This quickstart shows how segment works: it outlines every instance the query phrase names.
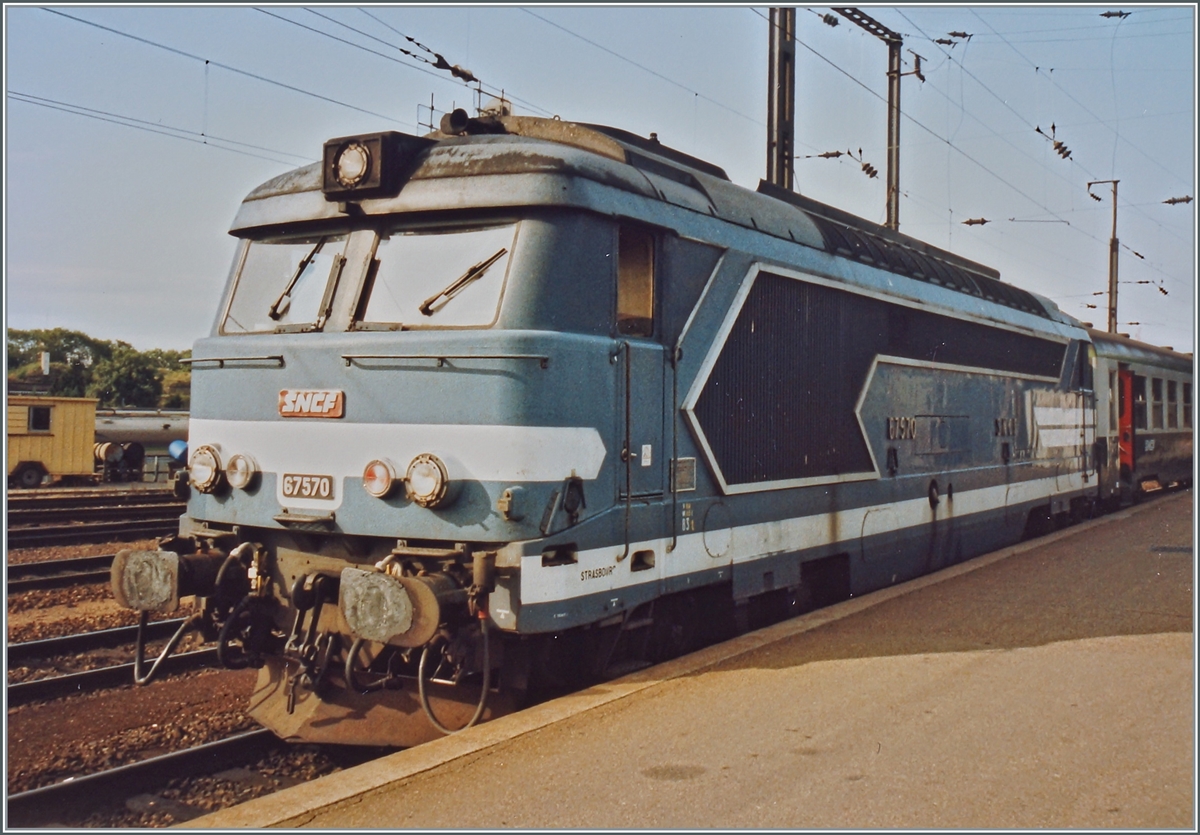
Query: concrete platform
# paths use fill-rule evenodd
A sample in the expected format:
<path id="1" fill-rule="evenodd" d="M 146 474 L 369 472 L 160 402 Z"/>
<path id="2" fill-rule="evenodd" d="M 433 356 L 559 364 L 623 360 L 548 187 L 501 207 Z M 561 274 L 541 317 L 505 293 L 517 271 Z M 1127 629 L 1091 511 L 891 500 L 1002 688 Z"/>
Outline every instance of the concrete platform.
<path id="1" fill-rule="evenodd" d="M 885 590 L 821 610 L 670 662 L 389 757 L 191 821 L 186 827 L 451 828 L 1167 828 L 1196 829 L 1193 495 L 1187 490 Z"/>

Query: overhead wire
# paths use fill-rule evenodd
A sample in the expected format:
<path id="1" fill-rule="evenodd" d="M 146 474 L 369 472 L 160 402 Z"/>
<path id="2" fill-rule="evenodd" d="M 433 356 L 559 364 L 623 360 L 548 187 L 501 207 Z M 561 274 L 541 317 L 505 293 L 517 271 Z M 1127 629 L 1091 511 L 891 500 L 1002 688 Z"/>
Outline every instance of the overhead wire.
<path id="1" fill-rule="evenodd" d="M 558 29 L 650 74 L 672 85 L 691 93 L 695 96 L 759 126 L 765 126 L 765 122 L 736 109 L 689 87 L 590 39 L 573 31 L 526 8 L 520 10 L 549 25 Z"/>
<path id="2" fill-rule="evenodd" d="M 480 81 L 480 88 L 490 95 L 501 96 L 505 99 L 520 104 L 529 109 L 548 116 L 553 115 L 550 111 L 505 90 L 497 92 L 494 87 L 489 90 Z M 437 56 L 430 48 L 400 31 L 366 9 L 359 6 L 360 11 L 393 33 L 413 43 L 428 53 Z M 374 36 L 366 35 L 373 38 Z"/>
<path id="3" fill-rule="evenodd" d="M 1162 18 L 1149 20 L 1126 21 L 1125 26 L 1146 25 L 1153 25 L 1165 23 L 1190 23 L 1192 19 L 1189 15 L 1180 17 Z M 1055 32 L 1102 30 L 1108 31 L 1113 24 L 1097 24 L 1088 26 L 1054 27 Z M 1030 34 L 1045 34 L 1046 28 L 1027 30 L 1015 30 L 1007 34 L 1011 35 Z M 991 37 L 984 33 L 976 33 L 975 37 Z M 1138 14 L 1141 14 L 1151 10 L 1144 10 Z M 1156 33 L 1148 33 L 1150 37 Z M 1104 38 L 1094 38 L 1099 40 Z"/>
<path id="4" fill-rule="evenodd" d="M 999 174 L 993 171 L 984 164 L 909 114 L 902 113 L 903 117 L 938 141 L 946 145 L 985 172 L 1032 203 L 1057 217 L 1058 215 Z M 887 103 L 886 99 L 877 92 L 808 45 L 797 39 L 796 42 L 883 103 Z M 1098 242 L 1099 239 L 1082 230 L 1076 230 Z M 756 9 L 750 9 L 757 15 L 769 20 Z"/>
<path id="5" fill-rule="evenodd" d="M 351 47 L 385 59 L 397 64 L 445 81 L 454 82 L 443 74 L 414 65 L 395 56 L 383 53 L 317 28 L 313 27 L 255 6 L 257 11 L 274 18 Z M 432 62 L 412 52 L 310 8 L 305 11 L 389 47 L 431 66 L 437 66 Z M 513 101 L 519 101 L 529 109 L 550 115 L 548 110 L 504 92 L 504 98 Z M 477 79 L 481 90 L 491 95 L 501 95 L 494 88 L 489 89 Z M 464 86 L 468 86 L 469 82 L 459 79 Z"/>
<path id="6" fill-rule="evenodd" d="M 905 118 L 962 156 L 967 159 L 1014 191 L 1058 220 L 1066 222 L 1071 229 L 1100 244 L 1105 242 L 1088 231 L 1070 224 L 1056 212 L 1041 203 L 1022 190 L 994 172 L 985 165 L 905 112 Z M 808 45 L 797 39 L 796 43 L 804 47 L 844 76 L 865 90 L 880 101 L 886 103 L 886 99 L 862 82 Z M 1180 280 L 1160 270 L 1152 264 L 1144 264 L 1170 281 Z M 768 18 L 756 9 L 751 9 L 756 14 L 769 22 Z M 1024 119 L 1014 112 L 1020 118 Z"/>
<path id="7" fill-rule="evenodd" d="M 1114 131 L 1119 137 L 1119 133 L 1057 82 L 1051 77 L 1051 83 L 1082 109 L 1098 123 Z M 1007 46 L 1030 66 L 1037 68 L 1036 64 L 1026 56 L 977 13 L 974 9 L 969 9 L 984 25 L 989 27 Z M 1128 140 L 1124 140 L 1132 148 L 1167 174 L 1181 181 L 1186 180 L 1165 167 L 1156 159 Z"/>
<path id="8" fill-rule="evenodd" d="M 1093 119 L 1093 123 L 1097 123 L 1113 131 L 1115 139 L 1118 142 L 1123 139 L 1131 148 L 1153 163 L 1170 176 L 1178 180 L 1182 183 L 1187 182 L 1186 178 L 1182 177 L 1175 172 L 1171 171 L 1164 166 L 1156 159 L 1148 154 L 1135 144 L 1126 138 L 1121 137 L 1119 131 L 1111 125 L 1108 121 L 1103 119 L 1093 112 L 1058 83 L 1052 76 L 1048 76 L 1048 80 L 1061 92 L 1083 109 Z M 1135 209 L 1136 212 L 1146 221 L 1156 226 L 1166 234 L 1174 238 L 1182 243 L 1192 243 L 1185 240 L 1160 222 L 1142 211 Z M 1005 41 L 1010 48 L 1029 65 L 1035 67 L 1035 73 L 1040 68 L 1011 44 Z M 977 79 L 975 80 L 995 98 L 1008 106 L 1005 100 Z M 1081 168 L 1088 177 L 1094 179 L 1098 177 L 1095 173 L 1089 170 L 1087 166 L 1077 161 Z M 995 28 L 981 18 L 979 20 L 995 32 Z M 1134 204 L 1122 203 L 1118 205 L 1134 208 Z M 996 34 L 1001 40 L 1005 40 L 1004 36 L 997 32 Z M 948 60 L 955 61 L 954 56 L 947 55 Z M 1012 112 L 1020 118 L 1024 119 L 1014 109 Z M 1114 161 L 1116 152 L 1116 145 L 1114 145 Z M 905 19 L 912 23 L 905 15 Z M 971 11 L 979 17 L 978 13 Z M 904 12 L 899 12 L 903 16 Z M 961 62 L 955 62 L 960 64 L 961 67 Z M 1170 277 L 1175 281 L 1174 277 Z"/>
<path id="9" fill-rule="evenodd" d="M 416 129 L 417 126 L 396 117 L 380 113 L 327 96 L 310 91 L 210 59 L 206 59 L 177 48 L 173 47 L 54 9 L 42 7 L 44 11 L 126 38 L 193 60 L 204 62 L 212 66 L 339 106 Z"/>
<path id="10" fill-rule="evenodd" d="M 966 74 L 1006 108 L 1029 129 L 1032 124 L 1021 114 L 973 73 L 964 66 L 961 60 L 949 54 L 946 50 L 942 49 L 943 54 L 947 60 L 955 64 Z M 991 128 L 972 114 L 968 114 L 978 124 L 986 128 L 995 136 L 1003 141 L 1019 153 L 1028 158 L 1032 159 L 1030 155 L 1012 143 L 1002 134 Z M 897 9 L 897 13 L 907 21 L 923 37 L 931 41 L 934 40 L 926 33 L 901 10 Z M 1038 165 L 1046 171 L 1074 188 L 1077 184 L 1065 177 L 1056 169 Z M 1089 177 L 1096 176 L 1088 170 L 1087 166 L 1074 160 Z M 1175 235 L 1153 219 L 1145 218 L 1178 239 Z M 1161 271 L 1152 266 L 1157 271 L 1166 278 L 1177 282 L 1177 278 Z M 947 95 L 931 82 L 930 88 L 949 99 Z M 1059 220 L 1063 220 L 1059 215 L 1046 207 L 1040 206 Z M 1101 239 L 1089 234 L 1088 236 L 1102 244 Z M 1132 207 L 1132 204 L 1121 203 L 1120 205 Z M 1144 212 L 1137 212 L 1145 217 Z"/>
<path id="11" fill-rule="evenodd" d="M 6 94 L 9 99 L 46 108 L 170 137 L 277 163 L 294 167 L 297 163 L 229 147 L 220 142 L 302 160 L 306 163 L 313 163 L 313 158 L 221 137 L 101 110 L 10 90 Z"/>

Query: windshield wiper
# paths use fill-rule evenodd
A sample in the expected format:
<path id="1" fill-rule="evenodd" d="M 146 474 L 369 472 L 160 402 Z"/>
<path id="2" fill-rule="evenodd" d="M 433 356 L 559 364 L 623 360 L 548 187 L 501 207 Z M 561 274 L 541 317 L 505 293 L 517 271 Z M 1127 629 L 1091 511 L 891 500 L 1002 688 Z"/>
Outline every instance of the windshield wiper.
<path id="1" fill-rule="evenodd" d="M 299 279 L 326 241 L 327 237 L 321 237 L 314 246 L 300 262 L 283 291 L 270 307 L 269 315 L 272 320 L 279 320 L 286 312 L 291 302 L 291 293 Z"/>
<path id="2" fill-rule="evenodd" d="M 439 310 L 469 284 L 480 277 L 498 260 L 507 253 L 507 248 L 502 247 L 490 257 L 469 268 L 466 272 L 438 293 L 425 300 L 417 309 L 424 315 L 429 317 Z M 435 310 L 433 306 L 439 299 L 444 299 Z"/>

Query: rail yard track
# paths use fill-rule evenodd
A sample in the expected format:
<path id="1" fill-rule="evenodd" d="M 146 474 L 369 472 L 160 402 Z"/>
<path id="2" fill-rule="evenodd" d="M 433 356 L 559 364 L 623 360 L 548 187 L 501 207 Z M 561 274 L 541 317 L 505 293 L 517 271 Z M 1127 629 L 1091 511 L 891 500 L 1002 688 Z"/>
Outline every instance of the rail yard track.
<path id="1" fill-rule="evenodd" d="M 127 663 L 9 684 L 7 688 L 8 704 L 12 706 L 43 700 L 53 699 L 81 692 L 117 687 L 132 683 L 134 676 L 134 663 Z M 162 675 L 217 666 L 216 648 L 205 648 L 198 650 L 171 655 L 162 662 L 160 669 Z M 11 650 L 25 645 L 18 644 L 10 646 L 10 664 L 12 659 Z M 89 636 L 85 635 L 67 636 L 72 639 Z"/>
<path id="2" fill-rule="evenodd" d="M 106 770 L 11 795 L 7 799 L 9 825 L 17 827 L 47 826 L 84 816 L 99 807 L 121 799 L 144 797 L 175 779 L 215 772 L 248 762 L 253 762 L 286 744 L 269 731 L 260 729 Z M 158 806 L 177 820 L 198 816 L 203 810 L 191 809 L 194 815 L 182 810 L 185 804 L 158 799 Z M 142 804 L 153 809 L 156 800 L 151 795 Z"/>
<path id="3" fill-rule="evenodd" d="M 92 583 L 109 583 L 113 554 L 49 560 L 6 566 L 7 593 L 12 594 L 37 589 L 52 589 Z"/>
<path id="4" fill-rule="evenodd" d="M 185 504 L 170 491 L 159 488 L 147 489 L 99 489 L 11 491 L 8 496 L 8 541 L 10 547 L 32 547 L 135 538 L 150 538 L 171 533 L 177 529 L 179 516 L 184 512 Z"/>

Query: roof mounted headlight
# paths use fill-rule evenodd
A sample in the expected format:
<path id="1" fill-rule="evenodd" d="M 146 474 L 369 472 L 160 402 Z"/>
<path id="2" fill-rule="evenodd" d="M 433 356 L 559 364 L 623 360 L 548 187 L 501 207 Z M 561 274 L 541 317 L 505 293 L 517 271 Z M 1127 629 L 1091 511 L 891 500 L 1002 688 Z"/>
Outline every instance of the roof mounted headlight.
<path id="1" fill-rule="evenodd" d="M 215 491 L 220 483 L 223 473 L 218 452 L 213 446 L 203 445 L 193 453 L 189 466 L 190 480 L 192 485 L 202 493 L 211 493 Z"/>
<path id="2" fill-rule="evenodd" d="M 421 453 L 409 465 L 406 475 L 406 484 L 409 497 L 422 507 L 433 508 L 449 504 L 455 497 L 457 484 L 451 482 L 449 471 L 444 461 L 433 453 Z"/>
<path id="3" fill-rule="evenodd" d="M 357 141 L 352 141 L 339 148 L 336 154 L 334 162 L 334 172 L 337 182 L 344 188 L 351 189 L 361 184 L 371 172 L 371 165 L 372 161 L 370 152 L 365 145 Z"/>
<path id="4" fill-rule="evenodd" d="M 392 196 L 398 193 L 403 176 L 417 153 L 436 141 L 393 131 L 330 139 L 324 144 L 322 190 L 328 201 L 340 202 Z"/>
<path id="5" fill-rule="evenodd" d="M 251 456 L 239 453 L 232 456 L 225 466 L 225 476 L 230 485 L 235 488 L 245 490 L 250 488 L 256 480 L 260 470 L 256 462 Z"/>
<path id="6" fill-rule="evenodd" d="M 384 498 L 391 494 L 398 479 L 396 473 L 394 465 L 388 459 L 376 459 L 367 464 L 363 472 L 362 481 L 364 490 L 369 494 L 377 498 Z"/>

